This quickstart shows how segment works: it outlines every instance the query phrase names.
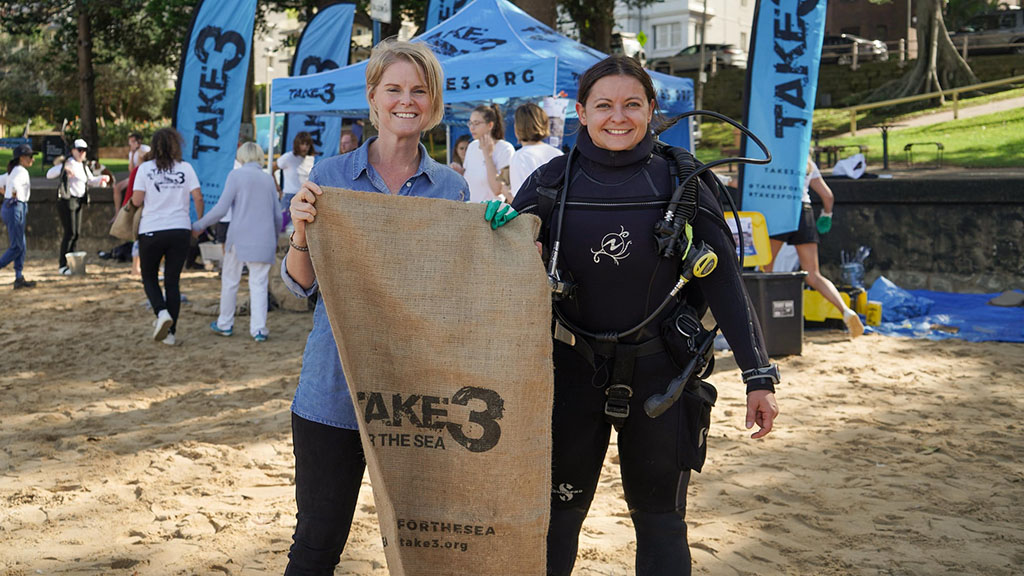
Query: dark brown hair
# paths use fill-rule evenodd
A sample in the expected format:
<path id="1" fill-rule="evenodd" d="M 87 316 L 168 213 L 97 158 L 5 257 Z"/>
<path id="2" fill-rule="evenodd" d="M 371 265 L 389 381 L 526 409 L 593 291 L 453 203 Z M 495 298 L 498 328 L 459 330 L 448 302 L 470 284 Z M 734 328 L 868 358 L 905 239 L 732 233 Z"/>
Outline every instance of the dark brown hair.
<path id="1" fill-rule="evenodd" d="M 307 132 L 301 131 L 296 134 L 293 140 L 292 150 L 293 152 L 297 150 L 301 144 L 307 144 L 307 150 L 306 155 L 314 155 L 315 153 L 314 144 L 311 135 Z"/>
<path id="2" fill-rule="evenodd" d="M 167 171 L 172 169 L 175 162 L 182 162 L 182 137 L 178 131 L 171 127 L 161 129 L 154 133 L 151 145 L 151 152 L 158 170 L 163 171 Z"/>
<path id="3" fill-rule="evenodd" d="M 612 55 L 589 68 L 580 78 L 578 92 L 577 101 L 584 105 L 594 84 L 599 80 L 608 76 L 625 76 L 637 79 L 643 88 L 648 101 L 656 99 L 656 93 L 651 78 L 635 59 L 622 55 Z"/>
<path id="4" fill-rule="evenodd" d="M 514 119 L 514 127 L 517 138 L 523 142 L 537 142 L 547 137 L 550 133 L 549 124 L 549 118 L 542 108 L 533 103 L 527 103 L 518 107 L 515 112 Z"/>
<path id="5" fill-rule="evenodd" d="M 457 157 L 457 161 L 461 164 L 465 162 L 465 154 L 460 155 L 458 152 L 458 147 L 461 142 L 466 142 L 467 144 L 472 141 L 472 136 L 468 134 L 461 134 L 456 140 L 452 149 L 453 155 Z"/>
<path id="6" fill-rule="evenodd" d="M 485 122 L 493 123 L 491 131 L 491 136 L 496 140 L 500 140 L 504 139 L 504 127 L 503 120 L 500 108 L 497 104 L 493 103 L 489 105 L 481 105 L 474 108 L 473 112 L 479 113 Z"/>

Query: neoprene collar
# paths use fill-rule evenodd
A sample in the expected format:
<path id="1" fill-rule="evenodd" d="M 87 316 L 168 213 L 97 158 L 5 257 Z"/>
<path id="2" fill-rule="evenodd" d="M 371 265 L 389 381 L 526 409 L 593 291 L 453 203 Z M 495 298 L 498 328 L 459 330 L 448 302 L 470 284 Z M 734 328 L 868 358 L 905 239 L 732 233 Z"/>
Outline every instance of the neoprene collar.
<path id="1" fill-rule="evenodd" d="M 612 170 L 646 161 L 651 156 L 654 146 L 654 135 L 649 129 L 644 138 L 632 149 L 621 151 L 612 151 L 596 146 L 585 127 L 579 132 L 576 145 L 582 157 L 595 165 Z"/>

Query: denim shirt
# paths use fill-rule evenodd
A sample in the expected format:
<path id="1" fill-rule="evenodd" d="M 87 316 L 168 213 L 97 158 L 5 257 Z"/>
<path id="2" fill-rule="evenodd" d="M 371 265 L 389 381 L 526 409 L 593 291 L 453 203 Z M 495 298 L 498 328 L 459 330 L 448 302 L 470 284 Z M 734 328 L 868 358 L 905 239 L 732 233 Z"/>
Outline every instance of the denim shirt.
<path id="1" fill-rule="evenodd" d="M 356 430 L 358 426 L 353 404 L 339 358 L 337 347 L 322 298 L 317 301 L 314 313 L 314 322 L 306 344 L 298 386 L 291 408 L 292 412 L 304 419 L 340 428 Z M 368 148 L 375 138 L 371 138 L 355 151 L 323 160 L 315 165 L 308 179 L 320 186 L 340 187 L 358 191 L 390 193 L 384 181 L 368 161 Z M 420 163 L 416 173 L 403 185 L 398 195 L 464 201 L 469 198 L 468 186 L 464 178 L 451 169 L 432 160 L 424 147 L 420 143 Z M 316 282 L 306 291 L 287 274 L 285 258 L 281 267 L 281 276 L 290 291 L 300 297 L 308 297 L 319 289 Z"/>

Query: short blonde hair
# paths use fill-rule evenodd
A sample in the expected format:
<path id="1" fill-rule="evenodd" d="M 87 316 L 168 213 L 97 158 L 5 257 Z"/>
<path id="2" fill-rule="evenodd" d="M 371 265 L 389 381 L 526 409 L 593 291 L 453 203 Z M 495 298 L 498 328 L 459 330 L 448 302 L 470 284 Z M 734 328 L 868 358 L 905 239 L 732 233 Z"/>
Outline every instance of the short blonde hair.
<path id="1" fill-rule="evenodd" d="M 444 76 L 441 65 L 427 44 L 393 40 L 386 40 L 373 48 L 366 69 L 366 92 L 368 103 L 370 95 L 378 86 L 385 70 L 391 65 L 400 60 L 405 60 L 415 65 L 422 75 L 427 93 L 431 100 L 431 111 L 425 131 L 439 125 L 443 117 L 443 103 L 442 84 Z M 370 106 L 370 119 L 373 126 L 378 127 L 378 119 L 376 111 Z"/>
<path id="2" fill-rule="evenodd" d="M 261 147 L 256 142 L 246 142 L 239 147 L 236 154 L 236 158 L 241 164 L 245 164 L 255 162 L 262 165 L 265 161 L 265 157 Z"/>
<path id="3" fill-rule="evenodd" d="M 542 108 L 533 103 L 526 103 L 517 108 L 514 115 L 514 130 L 517 138 L 524 142 L 534 142 L 542 140 L 549 136 L 549 118 Z"/>

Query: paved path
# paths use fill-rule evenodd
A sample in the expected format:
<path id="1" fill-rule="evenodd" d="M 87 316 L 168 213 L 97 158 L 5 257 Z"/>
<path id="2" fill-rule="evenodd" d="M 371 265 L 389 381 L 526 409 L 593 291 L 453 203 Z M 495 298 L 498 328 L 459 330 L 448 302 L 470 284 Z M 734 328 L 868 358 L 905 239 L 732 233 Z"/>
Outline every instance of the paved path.
<path id="1" fill-rule="evenodd" d="M 1024 108 L 1024 96 L 1014 98 L 966 107 L 962 103 L 959 112 L 959 119 L 963 119 Z M 954 120 L 952 108 L 923 114 L 912 118 L 900 120 L 898 125 L 890 130 L 894 131 L 914 127 L 925 126 Z M 880 134 L 881 130 L 877 127 L 858 128 L 858 135 L 871 134 Z M 831 136 L 827 139 L 846 137 L 850 136 L 849 132 L 835 136 Z"/>

